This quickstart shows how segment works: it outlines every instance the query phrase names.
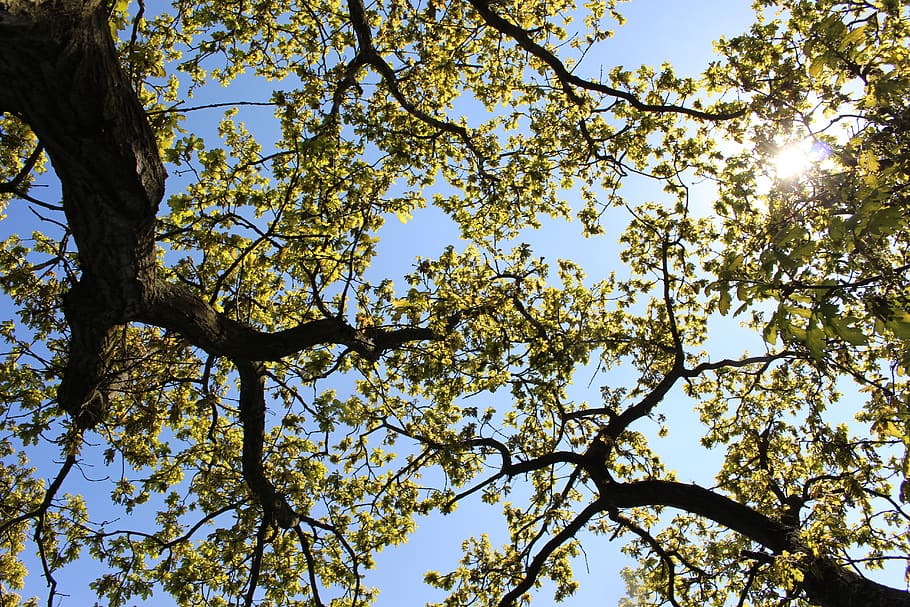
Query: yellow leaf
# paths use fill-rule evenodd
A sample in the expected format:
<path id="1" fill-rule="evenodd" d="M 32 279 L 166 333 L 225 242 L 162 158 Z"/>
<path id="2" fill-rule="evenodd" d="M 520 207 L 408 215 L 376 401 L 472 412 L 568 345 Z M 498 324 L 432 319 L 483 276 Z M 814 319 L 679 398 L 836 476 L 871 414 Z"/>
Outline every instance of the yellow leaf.
<path id="1" fill-rule="evenodd" d="M 871 150 L 865 150 L 861 153 L 858 161 L 861 168 L 870 173 L 876 172 L 879 168 L 879 160 Z"/>
<path id="2" fill-rule="evenodd" d="M 846 48 L 852 46 L 864 37 L 866 26 L 864 25 L 852 30 L 845 36 L 842 39 L 840 44 L 841 48 Z"/>

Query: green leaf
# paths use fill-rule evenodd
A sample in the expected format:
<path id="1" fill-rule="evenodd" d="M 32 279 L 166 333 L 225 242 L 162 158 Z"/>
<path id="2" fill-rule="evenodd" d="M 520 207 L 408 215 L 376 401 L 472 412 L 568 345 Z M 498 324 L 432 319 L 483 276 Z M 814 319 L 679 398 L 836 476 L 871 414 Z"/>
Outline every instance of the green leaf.
<path id="1" fill-rule="evenodd" d="M 731 295 L 728 289 L 724 289 L 719 292 L 718 303 L 718 310 L 722 315 L 726 315 L 729 311 L 731 304 Z"/>
<path id="2" fill-rule="evenodd" d="M 813 322 L 809 324 L 805 334 L 804 341 L 812 357 L 820 361 L 824 356 L 826 345 L 826 341 L 824 331 Z"/>

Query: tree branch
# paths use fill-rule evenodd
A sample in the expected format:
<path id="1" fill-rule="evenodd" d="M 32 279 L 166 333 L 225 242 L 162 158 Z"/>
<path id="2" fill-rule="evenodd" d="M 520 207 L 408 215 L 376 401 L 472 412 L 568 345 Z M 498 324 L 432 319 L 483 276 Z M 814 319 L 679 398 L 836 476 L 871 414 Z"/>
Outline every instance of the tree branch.
<path id="1" fill-rule="evenodd" d="M 272 333 L 260 331 L 248 325 L 232 319 L 219 312 L 185 286 L 158 281 L 150 298 L 148 306 L 137 315 L 136 320 L 180 333 L 195 346 L 215 355 L 252 360 L 274 361 L 319 345 L 336 344 L 346 346 L 368 360 L 377 360 L 385 351 L 399 347 L 408 342 L 442 339 L 442 335 L 428 328 L 408 327 L 397 329 L 370 328 L 366 330 L 355 329 L 340 317 L 331 317 L 302 322 L 294 327 Z"/>
<path id="2" fill-rule="evenodd" d="M 644 103 L 630 93 L 599 83 L 583 79 L 571 73 L 555 55 L 535 42 L 525 30 L 495 13 L 487 0 L 468 0 L 484 21 L 491 27 L 512 39 L 522 48 L 545 63 L 554 73 L 571 101 L 580 105 L 584 104 L 584 100 L 573 87 L 604 94 L 627 101 L 632 107 L 645 112 L 673 112 L 705 120 L 726 120 L 744 115 L 744 109 L 735 112 L 719 113 L 706 112 L 687 107 L 669 104 L 652 104 Z"/>
<path id="3" fill-rule="evenodd" d="M 42 502 L 36 509 L 22 514 L 0 525 L 0 535 L 4 534 L 10 528 L 29 519 L 43 516 L 50 507 L 53 500 L 76 461 L 76 456 L 70 453 L 66 458 L 57 475 L 48 487 Z"/>
<path id="4" fill-rule="evenodd" d="M 338 90 L 345 90 L 353 85 L 347 82 L 355 70 L 364 65 L 370 65 L 379 73 L 393 97 L 406 112 L 428 125 L 459 138 L 473 154 L 479 170 L 484 177 L 490 177 L 484 169 L 485 159 L 465 127 L 435 117 L 417 107 L 402 93 L 394 70 L 373 47 L 372 33 L 366 18 L 363 0 L 348 0 L 349 15 L 358 40 L 358 52 L 350 65 L 344 83 L 348 85 Z M 340 102 L 336 98 L 336 104 Z"/>
<path id="5" fill-rule="evenodd" d="M 654 506 L 672 507 L 711 520 L 756 542 L 775 554 L 788 552 L 808 555 L 807 563 L 802 569 L 804 576 L 803 588 L 811 602 L 828 607 L 866 607 L 873 604 L 879 607 L 910 607 L 910 593 L 886 586 L 862 577 L 826 556 L 817 554 L 800 543 L 793 529 L 745 505 L 697 485 L 661 480 L 646 480 L 627 483 L 610 482 L 604 466 L 595 467 L 588 464 L 586 470 L 591 476 L 600 479 L 601 495 L 598 502 L 613 508 L 628 508 Z"/>
<path id="6" fill-rule="evenodd" d="M 561 546 L 573 538 L 592 517 L 606 509 L 606 503 L 600 499 L 589 505 L 562 530 L 547 542 L 535 556 L 528 566 L 523 580 L 511 590 L 503 596 L 499 603 L 499 607 L 511 607 L 517 604 L 522 594 L 531 589 L 540 574 L 547 559 Z"/>
<path id="7" fill-rule="evenodd" d="M 263 463 L 263 455 L 266 405 L 264 397 L 264 368 L 262 363 L 241 359 L 234 360 L 240 376 L 240 415 L 243 431 L 242 468 L 244 477 L 250 489 L 257 498 L 264 511 L 263 522 L 274 522 L 284 529 L 291 529 L 299 523 L 299 517 L 283 495 L 279 494 L 264 472 Z"/>
<path id="8" fill-rule="evenodd" d="M 15 176 L 5 183 L 0 184 L 0 193 L 12 193 L 19 196 L 24 194 L 21 189 L 22 185 L 36 165 L 43 151 L 43 147 L 39 145 L 29 154 L 22 166 Z"/>
<path id="9" fill-rule="evenodd" d="M 269 527 L 269 523 L 268 519 L 264 519 L 261 523 L 257 532 L 256 541 L 253 552 L 251 564 L 247 591 L 244 597 L 244 607 L 252 607 L 260 575 L 263 555 L 265 547 L 266 537 Z"/>

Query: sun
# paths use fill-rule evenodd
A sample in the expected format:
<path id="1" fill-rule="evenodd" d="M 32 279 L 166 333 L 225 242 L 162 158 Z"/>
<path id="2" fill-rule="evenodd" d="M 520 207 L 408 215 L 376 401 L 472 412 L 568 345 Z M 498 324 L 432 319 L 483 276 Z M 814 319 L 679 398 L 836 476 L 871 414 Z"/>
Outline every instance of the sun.
<path id="1" fill-rule="evenodd" d="M 808 169 L 811 164 L 811 160 L 805 150 L 800 145 L 793 145 L 783 149 L 776 154 L 773 160 L 773 164 L 775 175 L 780 179 L 789 179 L 802 174 Z"/>
<path id="2" fill-rule="evenodd" d="M 772 165 L 776 178 L 783 180 L 793 179 L 803 174 L 826 159 L 828 155 L 828 147 L 821 143 L 808 138 L 781 147 L 772 160 Z"/>

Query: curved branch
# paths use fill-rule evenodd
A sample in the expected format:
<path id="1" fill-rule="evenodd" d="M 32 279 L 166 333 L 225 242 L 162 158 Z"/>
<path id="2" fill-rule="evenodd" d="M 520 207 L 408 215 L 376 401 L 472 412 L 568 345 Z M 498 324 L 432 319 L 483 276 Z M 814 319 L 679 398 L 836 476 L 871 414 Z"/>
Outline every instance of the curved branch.
<path id="1" fill-rule="evenodd" d="M 162 549 L 169 550 L 181 543 L 189 541 L 198 530 L 222 514 L 236 509 L 246 501 L 242 501 L 222 507 L 207 514 L 202 517 L 195 523 L 182 535 L 171 540 L 166 541 L 154 533 L 150 533 L 134 530 L 119 529 L 107 532 L 92 532 L 96 537 L 102 539 L 114 536 L 135 536 L 153 541 Z"/>
<path id="2" fill-rule="evenodd" d="M 355 583 L 353 594 L 354 599 L 351 604 L 356 604 L 356 597 L 360 595 L 361 591 L 361 576 L 359 572 L 360 559 L 354 549 L 347 540 L 341 531 L 334 526 L 329 524 L 323 523 L 306 515 L 301 515 L 301 521 L 307 523 L 312 529 L 321 529 L 329 532 L 333 534 L 345 550 L 349 556 L 352 564 L 351 568 Z M 305 553 L 309 552 L 309 545 L 299 524 L 293 528 L 297 536 Z M 322 605 L 316 590 L 315 577 L 315 570 L 311 568 L 310 575 L 313 585 L 313 589 L 314 597 L 318 604 Z M 311 558 L 305 556 L 309 564 Z"/>
<path id="3" fill-rule="evenodd" d="M 607 490 L 601 498 L 611 506 L 618 508 L 630 508 L 644 506 L 658 506 L 671 507 L 706 518 L 735 531 L 776 553 L 792 549 L 794 545 L 791 528 L 740 503 L 698 485 L 662 480 L 644 480 L 627 483 L 613 482 L 606 483 Z M 605 468 L 587 467 L 587 472 L 594 478 L 604 478 Z"/>
<path id="4" fill-rule="evenodd" d="M 592 517 L 605 510 L 608 506 L 606 502 L 601 499 L 596 501 L 589 505 L 561 531 L 548 541 L 535 556 L 527 568 L 524 579 L 510 591 L 503 596 L 499 603 L 499 607 L 511 607 L 517 604 L 521 596 L 526 592 L 531 589 L 540 574 L 547 559 L 560 547 L 575 536 Z"/>
<path id="5" fill-rule="evenodd" d="M 264 511 L 263 523 L 274 522 L 284 529 L 291 529 L 299 523 L 299 517 L 283 495 L 278 493 L 271 481 L 267 477 L 263 468 L 263 458 L 265 418 L 266 405 L 264 395 L 264 369 L 262 363 L 242 359 L 234 361 L 240 376 L 240 414 L 243 430 L 242 467 L 243 475 L 250 489 L 257 498 Z"/>
<path id="6" fill-rule="evenodd" d="M 469 133 L 465 127 L 435 117 L 420 109 L 404 96 L 398 84 L 398 79 L 393 69 L 373 47 L 372 33 L 365 14 L 365 9 L 362 0 L 348 0 L 349 15 L 358 40 L 358 53 L 349 65 L 345 78 L 338 90 L 345 90 L 352 86 L 353 72 L 365 65 L 370 65 L 379 73 L 393 97 L 406 112 L 428 125 L 459 138 L 473 154 L 483 176 L 490 177 L 484 170 L 484 156 L 476 146 Z M 339 103 L 337 91 L 335 105 Z"/>
<path id="7" fill-rule="evenodd" d="M 171 284 L 159 279 L 152 289 L 147 307 L 137 314 L 135 320 L 178 332 L 194 345 L 214 355 L 251 360 L 274 361 L 320 345 L 336 344 L 346 346 L 369 360 L 377 360 L 384 352 L 409 342 L 441 339 L 442 335 L 428 328 L 408 327 L 397 329 L 370 328 L 366 330 L 355 329 L 340 317 L 329 317 L 303 322 L 292 328 L 274 332 L 265 332 L 227 317 L 183 285 Z"/>
<path id="8" fill-rule="evenodd" d="M 611 519 L 622 527 L 627 528 L 649 546 L 652 551 L 657 554 L 664 563 L 667 570 L 667 589 L 666 594 L 669 601 L 676 607 L 680 607 L 675 596 L 676 565 L 673 559 L 677 558 L 683 566 L 696 573 L 703 578 L 707 578 L 709 574 L 684 557 L 677 551 L 667 551 L 651 533 L 634 522 L 621 514 L 616 509 L 611 509 L 608 514 Z"/>
<path id="9" fill-rule="evenodd" d="M 18 173 L 5 183 L 0 183 L 0 193 L 11 193 L 18 196 L 22 196 L 24 192 L 21 187 L 37 163 L 44 150 L 42 146 L 38 145 L 29 155 L 24 162 Z"/>
<path id="10" fill-rule="evenodd" d="M 603 467 L 586 466 L 586 471 L 600 480 L 601 494 L 598 502 L 612 508 L 628 508 L 648 506 L 659 506 L 675 508 L 708 519 L 742 535 L 763 546 L 776 555 L 785 551 L 808 555 L 807 564 L 801 569 L 804 575 L 803 588 L 811 602 L 827 607 L 862 607 L 873 604 L 879 607 L 910 607 L 910 593 L 883 585 L 859 575 L 827 557 L 819 555 L 800 543 L 792 528 L 745 505 L 697 485 L 661 480 L 646 480 L 627 483 L 610 482 Z"/>
<path id="11" fill-rule="evenodd" d="M 48 561 L 47 549 L 43 540 L 43 534 L 46 510 L 39 515 L 33 539 L 38 548 L 38 552 L 43 572 L 44 577 L 48 587 L 47 607 L 53 607 L 54 599 L 57 595 L 57 589 L 58 583 L 53 574 L 52 568 Z"/>
<path id="12" fill-rule="evenodd" d="M 51 503 L 77 460 L 75 454 L 68 454 L 59 472 L 47 489 L 41 504 L 36 509 L 18 516 L 0 525 L 0 535 L 4 534 L 8 529 L 31 518 L 42 517 L 50 507 Z"/>
<path id="13" fill-rule="evenodd" d="M 749 592 L 750 591 L 755 580 L 761 569 L 767 565 L 767 561 L 758 561 L 750 567 L 747 577 L 740 594 L 736 607 L 745 607 Z"/>
<path id="14" fill-rule="evenodd" d="M 244 597 L 244 607 L 252 607 L 255 593 L 257 588 L 261 569 L 263 555 L 265 547 L 265 537 L 269 527 L 269 523 L 268 519 L 264 519 L 261 523 L 256 536 L 256 542 L 253 552 L 247 592 Z"/>
<path id="15" fill-rule="evenodd" d="M 605 94 L 625 101 L 638 110 L 646 112 L 673 112 L 705 120 L 727 120 L 744 115 L 745 110 L 723 113 L 706 112 L 687 107 L 670 104 L 649 104 L 643 102 L 630 93 L 599 83 L 583 79 L 571 73 L 558 57 L 534 41 L 526 30 L 505 19 L 493 11 L 488 0 L 468 0 L 485 22 L 491 27 L 512 39 L 522 48 L 545 63 L 553 72 L 562 85 L 567 96 L 575 103 L 581 105 L 585 100 L 577 93 L 573 87 L 594 92 Z"/>
<path id="16" fill-rule="evenodd" d="M 628 407 L 619 414 L 615 414 L 605 409 L 587 410 L 575 413 L 572 417 L 578 417 L 602 411 L 610 416 L 610 421 L 605 425 L 600 434 L 605 438 L 615 439 L 635 421 L 649 414 L 663 399 L 672 388 L 678 380 L 696 377 L 708 371 L 719 370 L 725 368 L 740 368 L 758 364 L 767 365 L 775 361 L 794 356 L 795 352 L 788 350 L 772 354 L 734 359 L 724 359 L 712 362 L 704 362 L 690 368 L 684 366 L 683 354 L 677 350 L 673 367 L 653 389 L 638 402 Z"/>
<path id="17" fill-rule="evenodd" d="M 318 582 L 315 569 L 316 562 L 311 552 L 309 542 L 299 525 L 295 525 L 294 530 L 300 543 L 302 552 L 306 561 L 310 585 L 310 589 L 314 601 L 318 607 L 326 607 L 321 599 L 318 587 Z"/>

